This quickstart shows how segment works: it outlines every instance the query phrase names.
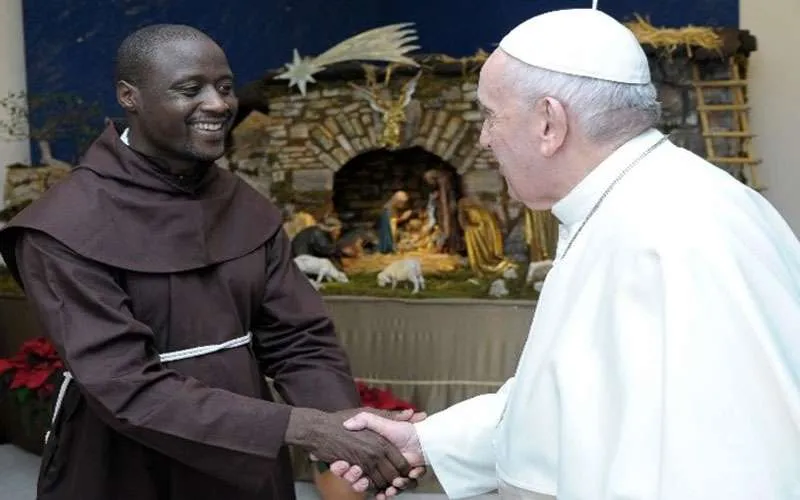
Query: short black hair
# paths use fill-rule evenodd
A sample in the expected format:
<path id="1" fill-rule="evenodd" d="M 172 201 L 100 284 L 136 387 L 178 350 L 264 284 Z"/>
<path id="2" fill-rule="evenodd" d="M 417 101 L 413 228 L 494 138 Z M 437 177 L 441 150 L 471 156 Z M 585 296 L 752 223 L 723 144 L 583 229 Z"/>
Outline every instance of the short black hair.
<path id="1" fill-rule="evenodd" d="M 123 80 L 136 85 L 140 85 L 146 74 L 148 64 L 159 46 L 176 41 L 204 39 L 213 41 L 209 36 L 198 29 L 187 25 L 173 24 L 154 24 L 139 29 L 127 36 L 120 45 L 117 51 L 115 62 L 115 82 Z"/>

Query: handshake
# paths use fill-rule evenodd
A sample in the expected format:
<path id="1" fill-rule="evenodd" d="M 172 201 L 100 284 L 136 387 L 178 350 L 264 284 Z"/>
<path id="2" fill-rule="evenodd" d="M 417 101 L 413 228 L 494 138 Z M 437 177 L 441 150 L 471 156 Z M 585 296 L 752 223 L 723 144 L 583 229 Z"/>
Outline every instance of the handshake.
<path id="1" fill-rule="evenodd" d="M 329 463 L 331 472 L 349 482 L 355 491 L 362 492 L 372 488 L 378 492 L 378 499 L 395 495 L 411 486 L 426 472 L 423 454 L 413 423 L 425 419 L 425 414 L 411 411 L 391 412 L 365 408 L 354 409 L 331 413 L 305 408 L 292 408 L 285 440 L 287 444 L 298 446 L 310 452 L 312 459 Z"/>

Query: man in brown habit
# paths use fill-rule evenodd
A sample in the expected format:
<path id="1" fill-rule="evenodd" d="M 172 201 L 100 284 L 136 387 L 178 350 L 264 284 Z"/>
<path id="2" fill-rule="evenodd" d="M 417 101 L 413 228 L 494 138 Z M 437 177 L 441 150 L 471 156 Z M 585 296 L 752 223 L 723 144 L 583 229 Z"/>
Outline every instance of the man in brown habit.
<path id="1" fill-rule="evenodd" d="M 236 177 L 212 164 L 220 157 L 237 106 L 229 65 L 221 48 L 201 32 L 185 26 L 156 25 L 135 32 L 120 45 L 117 63 L 117 96 L 130 124 L 124 131 L 110 124 L 70 175 L 16 217 L 0 234 L 0 249 L 69 370 L 43 456 L 37 494 L 40 500 L 294 499 L 294 487 L 286 445 L 297 445 L 327 463 L 340 459 L 360 465 L 380 489 L 410 472 L 403 456 L 376 433 L 346 431 L 342 424 L 360 403 L 346 358 L 319 296 L 295 266 L 278 209 Z M 275 403 L 262 376 L 269 376 L 288 405 Z"/>

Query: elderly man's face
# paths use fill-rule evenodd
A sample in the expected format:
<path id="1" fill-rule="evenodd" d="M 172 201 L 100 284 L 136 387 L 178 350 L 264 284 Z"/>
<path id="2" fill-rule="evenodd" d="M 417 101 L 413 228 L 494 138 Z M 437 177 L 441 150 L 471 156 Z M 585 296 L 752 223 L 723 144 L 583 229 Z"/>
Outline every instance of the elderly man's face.
<path id="1" fill-rule="evenodd" d="M 132 122 L 137 122 L 139 135 L 138 147 L 142 153 L 169 160 L 190 161 L 214 161 L 224 154 L 225 139 L 237 109 L 238 102 L 233 91 L 233 76 L 225 55 L 220 47 L 208 39 L 190 39 L 167 44 L 161 47 L 151 60 L 147 79 L 136 90 L 135 106 L 132 112 Z"/>
<path id="2" fill-rule="evenodd" d="M 508 56 L 499 50 L 491 55 L 482 68 L 478 88 L 478 98 L 484 114 L 484 120 L 479 141 L 482 146 L 491 149 L 500 166 L 500 172 L 506 180 L 511 196 L 533 208 L 546 208 L 549 203 L 546 194 L 552 172 L 549 168 L 548 158 L 541 154 L 541 138 L 537 131 L 542 129 L 542 119 L 532 103 L 522 102 L 514 90 L 510 88 L 503 72 Z"/>

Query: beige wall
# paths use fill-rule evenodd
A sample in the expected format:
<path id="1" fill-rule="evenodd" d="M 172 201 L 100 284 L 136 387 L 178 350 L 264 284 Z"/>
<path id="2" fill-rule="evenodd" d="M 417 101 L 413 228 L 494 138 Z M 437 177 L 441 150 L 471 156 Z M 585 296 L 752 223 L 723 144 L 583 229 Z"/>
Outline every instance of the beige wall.
<path id="1" fill-rule="evenodd" d="M 750 79 L 751 127 L 758 136 L 755 142 L 756 154 L 764 160 L 762 167 L 762 182 L 768 187 L 764 194 L 776 207 L 793 228 L 796 234 L 800 235 L 800 52 L 800 27 L 796 24 L 800 16 L 800 0 L 740 0 L 740 28 L 749 30 L 757 38 L 758 50 L 752 54 Z"/>
<path id="2" fill-rule="evenodd" d="M 26 90 L 26 74 L 22 14 L 22 0 L 2 0 L 2 13 L 0 17 L 0 98 L 4 98 L 11 92 L 17 92 Z M 0 135 L 0 179 L 5 179 L 5 166 L 14 163 L 30 163 L 29 141 L 20 141 L 10 142 Z M 7 120 L 5 113 L 0 108 L 0 121 Z M 0 186 L 0 205 L 4 200 L 4 194 Z"/>

